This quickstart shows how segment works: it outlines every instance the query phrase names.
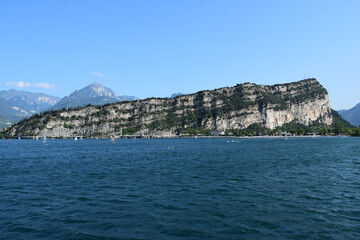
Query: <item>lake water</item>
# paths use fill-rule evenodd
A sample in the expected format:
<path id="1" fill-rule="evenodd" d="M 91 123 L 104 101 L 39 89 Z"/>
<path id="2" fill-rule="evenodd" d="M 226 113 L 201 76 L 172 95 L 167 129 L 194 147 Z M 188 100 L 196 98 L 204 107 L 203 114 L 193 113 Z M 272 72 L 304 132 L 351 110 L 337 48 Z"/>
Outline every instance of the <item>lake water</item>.
<path id="1" fill-rule="evenodd" d="M 327 138 L 253 139 L 226 138 L 172 139 L 138 139 L 134 142 L 130 139 L 117 140 L 114 144 L 109 140 L 48 140 L 45 146 L 41 140 L 0 140 L 0 239 L 191 239 L 360 239 L 360 138 Z"/>

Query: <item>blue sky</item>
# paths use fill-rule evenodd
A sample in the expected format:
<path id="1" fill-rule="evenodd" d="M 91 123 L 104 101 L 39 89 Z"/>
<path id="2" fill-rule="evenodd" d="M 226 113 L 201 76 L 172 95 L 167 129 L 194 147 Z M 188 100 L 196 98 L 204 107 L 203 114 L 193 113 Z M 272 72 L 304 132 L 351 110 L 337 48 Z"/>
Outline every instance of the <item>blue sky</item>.
<path id="1" fill-rule="evenodd" d="M 142 98 L 154 96 L 165 97 L 177 92 L 192 93 L 201 90 L 230 86 L 245 82 L 251 82 L 259 84 L 272 84 L 296 81 L 308 77 L 316 77 L 329 92 L 331 106 L 335 109 L 348 109 L 360 102 L 360 1 L 306 0 L 241 1 L 219 0 L 162 1 L 114 0 L 95 1 L 87 0 L 30 1 L 4 0 L 0 2 L 0 89 L 9 89 L 13 88 L 46 93 L 62 97 L 93 82 L 97 81 L 114 90 L 120 95 L 132 95 Z"/>

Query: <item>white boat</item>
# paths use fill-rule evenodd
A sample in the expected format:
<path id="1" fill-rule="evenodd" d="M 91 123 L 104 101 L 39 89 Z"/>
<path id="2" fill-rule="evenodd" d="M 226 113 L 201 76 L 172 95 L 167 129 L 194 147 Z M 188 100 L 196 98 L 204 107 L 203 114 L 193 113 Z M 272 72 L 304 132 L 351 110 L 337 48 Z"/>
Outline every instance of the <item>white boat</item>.
<path id="1" fill-rule="evenodd" d="M 76 137 L 73 139 L 76 141 L 79 139 Z"/>

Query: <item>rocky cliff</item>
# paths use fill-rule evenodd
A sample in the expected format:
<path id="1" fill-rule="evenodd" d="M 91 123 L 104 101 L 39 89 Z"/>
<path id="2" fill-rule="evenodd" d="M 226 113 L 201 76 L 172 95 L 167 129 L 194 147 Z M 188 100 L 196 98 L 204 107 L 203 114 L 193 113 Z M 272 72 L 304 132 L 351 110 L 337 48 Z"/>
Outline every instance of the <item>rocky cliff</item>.
<path id="1" fill-rule="evenodd" d="M 327 90 L 315 79 L 307 79 L 301 81 L 285 84 L 281 84 L 270 86 L 258 85 L 251 83 L 240 84 L 233 87 L 226 87 L 210 91 L 206 90 L 192 94 L 178 96 L 174 98 L 153 98 L 128 102 L 121 102 L 99 106 L 90 106 L 74 109 L 47 112 L 24 120 L 12 126 L 9 132 L 13 135 L 35 135 L 52 137 L 93 136 L 149 135 L 170 136 L 178 134 L 187 129 L 196 129 L 216 131 L 223 131 L 231 129 L 244 129 L 257 122 L 266 128 L 273 129 L 286 123 L 295 122 L 308 126 L 314 123 L 325 125 L 329 125 L 333 122 Z"/>

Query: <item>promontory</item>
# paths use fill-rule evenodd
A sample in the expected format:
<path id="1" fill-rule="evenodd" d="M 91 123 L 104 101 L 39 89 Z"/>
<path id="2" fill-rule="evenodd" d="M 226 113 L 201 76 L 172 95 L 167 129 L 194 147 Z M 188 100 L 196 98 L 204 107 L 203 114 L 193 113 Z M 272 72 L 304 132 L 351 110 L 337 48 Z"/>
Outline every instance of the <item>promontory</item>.
<path id="1" fill-rule="evenodd" d="M 71 137 L 75 136 L 94 137 L 127 136 L 131 135 L 144 136 L 160 136 L 167 137 L 179 135 L 194 131 L 198 133 L 223 133 L 227 131 L 247 129 L 255 124 L 264 128 L 273 130 L 286 124 L 293 123 L 305 126 L 330 126 L 333 122 L 333 112 L 330 107 L 328 92 L 316 79 L 312 78 L 285 84 L 277 84 L 272 86 L 249 83 L 239 84 L 233 87 L 226 87 L 213 90 L 206 90 L 191 94 L 177 96 L 173 98 L 151 98 L 140 100 L 120 102 L 96 106 L 89 105 L 84 107 L 72 108 L 50 111 L 38 114 L 14 124 L 8 131 L 10 135 L 23 135 L 57 137 Z"/>

